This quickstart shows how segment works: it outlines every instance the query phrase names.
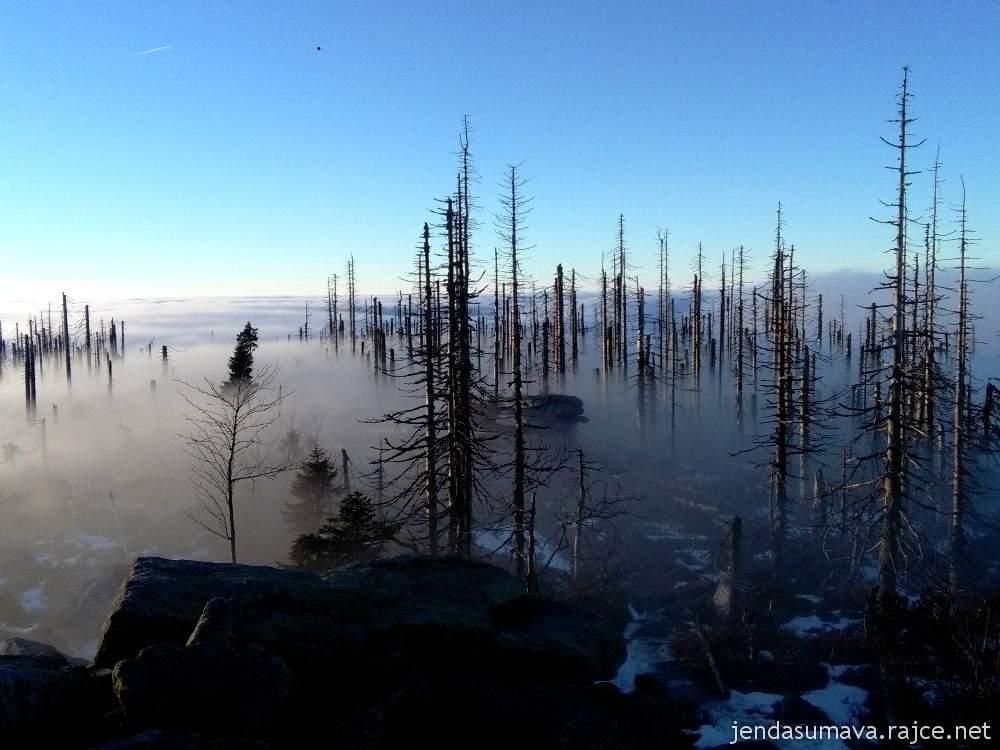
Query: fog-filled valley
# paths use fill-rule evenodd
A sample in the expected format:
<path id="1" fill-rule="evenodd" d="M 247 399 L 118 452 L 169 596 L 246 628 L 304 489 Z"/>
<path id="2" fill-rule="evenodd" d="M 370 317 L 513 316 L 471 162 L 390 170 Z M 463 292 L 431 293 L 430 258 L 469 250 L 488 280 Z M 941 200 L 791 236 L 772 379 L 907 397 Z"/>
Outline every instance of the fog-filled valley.
<path id="1" fill-rule="evenodd" d="M 341 468 L 329 508 L 332 515 L 344 491 L 344 451 L 349 484 L 378 499 L 380 515 L 393 515 L 394 467 L 386 463 L 379 478 L 379 444 L 400 439 L 406 429 L 379 419 L 423 399 L 408 386 L 406 307 L 393 308 L 391 323 L 383 320 L 392 359 L 383 367 L 374 355 L 371 325 L 359 309 L 357 342 L 351 345 L 347 326 L 334 342 L 323 323 L 330 300 L 319 298 L 192 298 L 124 301 L 87 307 L 75 300 L 66 302 L 71 335 L 80 336 L 85 313 L 96 331 L 115 323 L 127 336 L 113 357 L 101 351 L 88 363 L 82 351 L 73 352 L 69 380 L 61 353 L 55 350 L 36 364 L 37 404 L 26 410 L 23 363 L 12 357 L 5 362 L 2 385 L 3 463 L 3 575 L 0 584 L 0 625 L 6 633 L 49 640 L 76 657 L 93 658 L 107 607 L 133 558 L 145 555 L 226 561 L 227 543 L 199 524 L 191 458 L 184 448 L 193 412 L 190 385 L 224 381 L 236 333 L 249 319 L 260 329 L 256 366 L 274 365 L 282 400 L 261 442 L 273 457 L 289 459 L 289 470 L 237 490 L 240 562 L 286 566 L 293 537 L 306 531 L 285 518 L 295 468 L 316 444 Z M 737 409 L 734 366 L 709 365 L 697 379 L 678 361 L 644 376 L 632 367 L 606 368 L 602 339 L 588 310 L 599 310 L 601 296 L 581 291 L 577 363 L 545 374 L 537 356 L 529 365 L 525 398 L 556 392 L 580 398 L 583 415 L 529 429 L 529 442 L 550 458 L 537 487 L 539 564 L 544 587 L 566 588 L 571 565 L 573 517 L 578 496 L 577 449 L 586 455 L 591 496 L 617 499 L 606 517 L 592 519 L 581 577 L 622 591 L 637 611 L 657 611 L 681 589 L 697 589 L 719 578 L 719 545 L 731 516 L 740 516 L 757 566 L 766 562 L 772 453 L 756 445 L 770 435 L 769 375 L 745 353 L 745 405 Z M 822 408 L 822 449 L 791 471 L 789 538 L 823 546 L 831 569 L 843 562 L 834 531 L 817 529 L 815 473 L 826 474 L 833 505 L 843 492 L 841 453 L 859 418 L 834 414 L 848 399 L 859 372 L 843 341 L 812 341 L 818 360 L 813 398 Z M 477 507 L 473 554 L 509 567 L 512 554 L 507 472 L 484 478 L 493 499 Z M 810 284 L 810 328 L 816 330 L 816 295 L 844 290 L 845 329 L 859 336 L 878 276 L 820 277 Z M 935 580 L 933 570 L 947 550 L 947 517 L 931 515 L 925 534 L 927 560 L 915 561 L 902 587 L 913 596 Z M 509 406 L 481 416 L 480 429 L 497 439 L 491 449 L 504 456 L 513 449 Z M 977 515 L 989 528 L 996 520 L 994 464 L 983 457 Z M 877 576 L 877 557 L 862 549 L 846 574 L 860 591 Z M 988 373 L 997 365 L 996 343 L 983 337 L 972 360 L 974 371 Z M 492 347 L 492 309 L 480 300 L 476 314 Z M 486 382 L 494 376 L 491 354 L 484 345 L 476 360 Z M 978 562 L 985 574 L 995 576 L 998 562 L 986 545 Z M 691 306 L 691 288 L 673 291 L 675 309 Z M 828 572 L 803 574 L 800 589 L 811 591 Z M 848 622 L 838 616 L 812 623 L 819 631 Z M 303 332 L 306 313 L 319 333 Z M 498 393 L 509 399 L 510 382 L 504 380 Z M 48 310 L 32 316 L 46 327 Z"/>
<path id="2" fill-rule="evenodd" d="M 371 117 L 390 131 L 326 139 L 337 166 L 313 146 L 288 112 L 325 90 L 301 60 L 286 70 L 227 85 L 245 123 L 207 95 L 198 103 L 231 125 L 193 119 L 217 140 L 164 156 L 193 134 L 149 126 L 153 98 L 132 115 L 151 129 L 128 147 L 163 158 L 148 176 L 134 177 L 144 158 L 109 165 L 104 187 L 50 218 L 0 206 L 0 245 L 11 246 L 11 280 L 0 288 L 0 746 L 197 749 L 312 747 L 318 735 L 340 748 L 723 748 L 852 750 L 988 742 L 1000 704 L 1000 302 L 989 145 L 978 180 L 965 182 L 966 152 L 927 145 L 924 132 L 963 133 L 936 83 L 919 82 L 944 101 L 917 127 L 911 69 L 905 65 L 879 108 L 857 105 L 870 155 L 847 128 L 842 159 L 801 169 L 812 153 L 769 117 L 745 148 L 708 179 L 700 159 L 729 147 L 696 128 L 679 128 L 672 157 L 689 166 L 649 181 L 661 164 L 637 141 L 618 173 L 566 164 L 534 193 L 535 160 L 496 154 L 520 137 L 543 165 L 561 162 L 576 142 L 458 116 L 447 150 L 411 143 L 427 124 L 399 133 L 398 112 Z M 841 194 L 861 166 L 876 176 L 851 191 L 874 197 L 862 212 Z M 615 152 L 636 134 L 604 121 L 600 143 Z M 155 64 L 175 48 L 171 43 L 135 51 L 128 61 Z M 227 63 L 187 68 L 193 87 L 202 74 L 227 77 Z M 309 42 L 309 66 L 344 52 Z M 160 181 L 163 185 L 130 197 L 131 180 Z M 444 174 L 417 202 L 405 191 Z M 238 145 L 259 125 L 265 149 Z M 572 97 L 536 90 L 558 110 Z M 91 225 L 118 214 L 106 237 Z M 398 85 L 389 75 L 361 97 Z M 221 174 L 234 188 L 212 195 Z M 282 46 L 269 38 L 261 60 Z"/>

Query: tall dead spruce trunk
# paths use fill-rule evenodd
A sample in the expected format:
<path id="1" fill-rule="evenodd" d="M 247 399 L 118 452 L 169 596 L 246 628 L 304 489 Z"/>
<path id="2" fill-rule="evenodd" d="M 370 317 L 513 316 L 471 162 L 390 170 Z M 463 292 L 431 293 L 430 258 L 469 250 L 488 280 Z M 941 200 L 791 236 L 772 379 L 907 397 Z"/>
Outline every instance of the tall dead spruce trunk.
<path id="1" fill-rule="evenodd" d="M 949 559 L 949 586 L 953 594 L 958 594 L 961 588 L 966 544 L 964 524 L 967 513 L 966 482 L 966 434 L 968 419 L 967 398 L 967 364 L 969 348 L 969 293 L 967 277 L 967 235 L 964 181 L 959 212 L 959 305 L 956 335 L 954 396 L 951 495 L 949 519 L 950 552 Z"/>
<path id="2" fill-rule="evenodd" d="M 883 605 L 897 592 L 897 578 L 903 515 L 904 459 L 904 417 L 903 410 L 906 382 L 905 364 L 906 324 L 904 287 L 906 267 L 906 204 L 907 178 L 914 173 L 906 170 L 907 150 L 916 146 L 907 144 L 908 126 L 914 120 L 907 118 L 908 90 L 908 68 L 904 68 L 899 101 L 899 128 L 898 143 L 890 145 L 898 151 L 898 165 L 896 169 L 898 180 L 895 218 L 889 222 L 896 229 L 895 248 L 895 271 L 890 277 L 890 289 L 892 296 L 891 340 L 888 389 L 888 415 L 884 423 L 886 445 L 882 483 L 882 526 L 879 543 L 879 560 L 878 597 Z"/>
<path id="3" fill-rule="evenodd" d="M 67 381 L 71 381 L 72 377 L 71 368 L 71 350 L 68 320 L 68 315 L 67 298 L 65 292 L 62 295 L 62 313 L 63 343 L 65 354 L 65 361 Z"/>
<path id="4" fill-rule="evenodd" d="M 511 166 L 509 178 L 509 196 L 505 201 L 507 213 L 505 220 L 510 253 L 513 343 L 512 350 L 512 371 L 514 418 L 514 480 L 512 504 L 514 527 L 514 555 L 515 571 L 518 576 L 524 575 L 526 557 L 525 548 L 525 502 L 526 456 L 523 383 L 521 361 L 521 333 L 519 303 L 519 262 L 518 257 L 522 204 L 518 191 L 522 183 L 515 166 Z M 561 277 L 561 266 L 559 266 L 559 277 Z"/>
<path id="5" fill-rule="evenodd" d="M 781 208 L 779 204 L 772 289 L 771 316 L 773 335 L 773 366 L 775 415 L 774 419 L 773 456 L 771 471 L 770 543 L 772 558 L 772 569 L 776 576 L 782 574 L 784 559 L 784 547 L 787 530 L 789 457 L 788 453 L 791 412 L 791 314 L 784 281 L 786 264 L 782 237 Z"/>
<path id="6" fill-rule="evenodd" d="M 439 550 L 437 464 L 436 399 L 435 386 L 436 382 L 435 361 L 437 354 L 437 344 L 433 334 L 435 329 L 434 316 L 434 300 L 431 283 L 429 227 L 426 222 L 423 227 L 422 261 L 423 277 L 423 293 L 424 307 L 423 314 L 424 342 L 423 359 L 426 400 L 424 462 L 425 468 L 426 506 L 428 525 L 428 549 L 431 555 L 437 555 Z"/>

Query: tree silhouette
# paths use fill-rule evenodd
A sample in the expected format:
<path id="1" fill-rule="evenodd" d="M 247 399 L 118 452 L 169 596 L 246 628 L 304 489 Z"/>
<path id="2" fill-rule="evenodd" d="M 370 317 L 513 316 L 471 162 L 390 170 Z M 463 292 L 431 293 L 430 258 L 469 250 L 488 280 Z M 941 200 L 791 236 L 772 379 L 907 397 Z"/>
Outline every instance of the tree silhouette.
<path id="1" fill-rule="evenodd" d="M 258 345 L 258 330 L 248 321 L 242 331 L 238 334 L 236 346 L 228 364 L 230 376 L 230 383 L 235 384 L 240 380 L 251 380 L 254 361 L 253 353 Z"/>
<path id="2" fill-rule="evenodd" d="M 334 485 L 338 472 L 328 453 L 318 445 L 314 445 L 313 449 L 302 463 L 291 484 L 290 491 L 291 496 L 282 513 L 288 526 L 297 531 L 304 531 L 314 529 L 326 518 L 332 515 L 332 509 L 330 503 L 334 493 Z"/>
<path id="3" fill-rule="evenodd" d="M 373 559 L 377 557 L 383 545 L 392 539 L 399 527 L 377 519 L 372 499 L 356 490 L 342 500 L 337 517 L 330 519 L 314 533 L 302 535 L 294 540 L 289 558 L 294 566 L 313 569 L 331 569 L 348 563 Z"/>
<path id="4" fill-rule="evenodd" d="M 193 480 L 198 499 L 195 509 L 187 513 L 189 517 L 208 531 L 228 541 L 233 564 L 237 561 L 237 538 L 235 504 L 235 490 L 242 483 L 273 477 L 293 467 L 288 461 L 267 462 L 263 454 L 268 444 L 266 432 L 277 421 L 279 405 L 289 394 L 274 395 L 274 385 L 277 369 L 266 365 L 255 379 L 240 379 L 220 386 L 206 379 L 200 387 L 180 381 L 186 390 L 181 396 L 194 412 L 186 416 L 191 429 L 184 437 L 186 453 L 194 459 Z"/>

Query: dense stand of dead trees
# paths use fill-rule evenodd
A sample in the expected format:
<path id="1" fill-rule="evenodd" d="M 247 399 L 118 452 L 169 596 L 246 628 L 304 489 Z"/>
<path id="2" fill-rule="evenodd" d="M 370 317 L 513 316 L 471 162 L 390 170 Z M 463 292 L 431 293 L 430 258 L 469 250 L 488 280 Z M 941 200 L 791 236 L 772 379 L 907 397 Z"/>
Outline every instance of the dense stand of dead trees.
<path id="1" fill-rule="evenodd" d="M 898 594 L 901 578 L 920 554 L 918 514 L 924 504 L 948 520 L 947 587 L 961 593 L 970 544 L 965 529 L 974 509 L 971 465 L 996 445 L 996 385 L 975 385 L 970 368 L 974 339 L 967 273 L 968 233 L 963 199 L 958 231 L 959 257 L 954 324 L 941 304 L 948 290 L 940 277 L 940 155 L 935 155 L 929 216 L 921 222 L 910 215 L 911 150 L 908 73 L 904 72 L 897 117 L 895 198 L 889 203 L 893 264 L 873 303 L 863 311 L 861 327 L 848 329 L 844 303 L 811 293 L 801 255 L 787 240 L 780 205 L 772 257 L 763 279 L 750 276 L 750 251 L 741 245 L 722 253 L 717 287 L 708 281 L 704 247 L 698 243 L 687 299 L 671 290 L 671 233 L 658 231 L 655 306 L 626 244 L 624 214 L 618 214 L 613 244 L 594 279 L 557 263 L 550 282 L 538 284 L 524 272 L 526 214 L 530 209 L 518 166 L 503 178 L 492 272 L 484 284 L 473 253 L 474 207 L 468 124 L 462 130 L 456 183 L 439 205 L 437 225 L 422 225 L 410 286 L 391 297 L 359 299 L 354 257 L 346 262 L 346 304 L 341 301 L 338 275 L 327 278 L 325 337 L 369 358 L 377 374 L 398 379 L 414 406 L 384 415 L 398 436 L 379 446 L 378 476 L 382 510 L 410 534 L 409 543 L 431 554 L 471 555 L 476 526 L 493 523 L 507 534 L 515 571 L 537 581 L 537 523 L 548 480 L 566 467 L 532 432 L 530 405 L 580 367 L 589 313 L 604 378 L 616 371 L 640 384 L 640 398 L 661 397 L 668 403 L 674 433 L 680 392 L 699 391 L 707 371 L 716 370 L 720 388 L 731 386 L 736 421 L 760 428 L 748 451 L 757 451 L 770 476 L 768 555 L 776 578 L 785 570 L 791 524 L 812 525 L 823 550 L 846 570 L 855 570 L 865 555 L 877 562 L 877 595 L 883 602 Z M 9 353 L 23 373 L 29 415 L 34 415 L 38 380 L 46 363 L 60 362 L 70 380 L 75 358 L 108 373 L 125 350 L 123 322 L 114 320 L 93 332 L 89 306 L 73 332 L 64 294 L 61 326 L 42 314 L 15 328 Z M 565 535 L 575 579 L 580 565 L 585 510 L 578 507 Z M 849 363 L 845 388 L 823 382 L 822 373 L 834 361 Z M 308 305 L 300 336 L 308 341 L 311 328 Z M 908 235 L 919 224 L 921 244 Z M 587 472 L 579 455 L 580 487 Z M 742 537 L 739 518 L 729 533 Z M 0 328 L 0 355 L 8 353 Z"/>

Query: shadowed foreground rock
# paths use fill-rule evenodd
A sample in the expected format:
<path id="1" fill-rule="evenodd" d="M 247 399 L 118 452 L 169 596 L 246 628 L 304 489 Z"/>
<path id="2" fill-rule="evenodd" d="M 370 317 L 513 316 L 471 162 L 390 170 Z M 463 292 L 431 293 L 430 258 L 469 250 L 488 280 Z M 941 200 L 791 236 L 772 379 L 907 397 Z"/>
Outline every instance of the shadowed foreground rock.
<path id="1" fill-rule="evenodd" d="M 108 676 L 77 666 L 51 646 L 20 638 L 13 638 L 0 643 L 0 747 L 14 747 L 29 746 L 29 739 L 57 734 L 72 733 L 87 734 L 85 727 L 112 708 Z"/>
<path id="2" fill-rule="evenodd" d="M 104 690 L 112 713 L 80 720 L 74 746 L 116 748 L 300 747 L 375 748 L 543 746 L 556 748 L 625 747 L 685 747 L 691 743 L 680 734 L 680 712 L 661 690 L 641 690 L 626 696 L 610 685 L 595 682 L 612 676 L 624 657 L 624 612 L 522 594 L 522 586 L 503 569 L 477 562 L 409 557 L 373 562 L 325 576 L 262 567 L 142 558 L 133 565 L 108 617 L 94 668 L 78 671 Z M 36 648 L 34 659 L 53 659 L 52 654 Z M 100 705 L 100 694 L 86 704 Z"/>

